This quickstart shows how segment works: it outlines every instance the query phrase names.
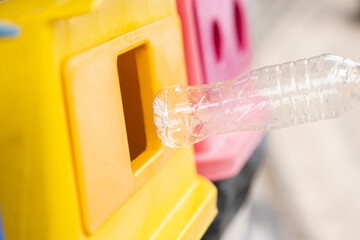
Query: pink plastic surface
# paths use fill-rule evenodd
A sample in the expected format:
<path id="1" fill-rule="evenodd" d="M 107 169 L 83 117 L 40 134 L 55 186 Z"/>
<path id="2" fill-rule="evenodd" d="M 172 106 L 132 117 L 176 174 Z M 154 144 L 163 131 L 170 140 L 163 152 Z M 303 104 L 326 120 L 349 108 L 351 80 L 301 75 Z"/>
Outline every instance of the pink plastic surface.
<path id="1" fill-rule="evenodd" d="M 251 59 L 251 51 L 245 2 L 241 0 L 177 0 L 178 10 L 182 23 L 188 80 L 190 85 L 195 85 L 216 82 L 233 78 L 249 70 Z M 213 181 L 226 179 L 235 176 L 241 169 L 253 152 L 263 137 L 263 132 L 243 132 L 213 137 L 195 145 L 197 170 L 200 174 Z"/>
<path id="2" fill-rule="evenodd" d="M 198 40 L 201 51 L 201 56 L 205 79 L 206 84 L 230 79 L 238 75 L 248 69 L 251 57 L 251 53 L 249 43 L 249 37 L 245 13 L 245 7 L 243 1 L 239 0 L 194 0 L 194 4 L 198 34 Z"/>

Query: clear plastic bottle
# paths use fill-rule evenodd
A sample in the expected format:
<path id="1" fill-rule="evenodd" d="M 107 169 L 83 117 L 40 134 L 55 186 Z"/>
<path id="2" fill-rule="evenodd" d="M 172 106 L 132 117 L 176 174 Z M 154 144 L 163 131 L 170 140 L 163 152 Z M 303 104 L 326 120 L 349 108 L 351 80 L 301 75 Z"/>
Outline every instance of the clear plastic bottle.
<path id="1" fill-rule="evenodd" d="M 241 76 L 231 80 L 206 85 L 192 86 L 182 86 L 178 85 L 163 89 L 156 95 L 153 103 L 154 119 L 158 134 L 164 144 L 171 147 L 179 147 L 192 144 L 214 135 L 245 130 L 275 129 L 337 117 L 358 102 L 360 97 L 360 65 L 352 60 L 332 55 L 322 55 L 307 59 L 303 59 L 278 65 L 269 66 L 249 72 Z"/>

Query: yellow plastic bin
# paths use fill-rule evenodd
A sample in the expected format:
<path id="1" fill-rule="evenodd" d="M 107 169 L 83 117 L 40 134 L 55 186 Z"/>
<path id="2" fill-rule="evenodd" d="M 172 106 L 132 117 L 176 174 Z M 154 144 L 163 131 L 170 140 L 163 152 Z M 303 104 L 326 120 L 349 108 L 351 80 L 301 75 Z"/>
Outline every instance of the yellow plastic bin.
<path id="1" fill-rule="evenodd" d="M 183 239 L 195 239 L 200 238 L 216 214 L 216 191 L 213 185 L 195 173 L 193 148 L 170 149 L 163 146 L 157 137 L 152 118 L 152 98 L 158 90 L 169 85 L 186 82 L 180 27 L 174 1 L 165 0 L 43 1 L 23 1 L 7 1 L 0 4 L 0 17 L 14 22 L 20 26 L 21 34 L 16 38 L 0 40 L 0 101 L 0 201 L 2 205 L 4 227 L 7 239 Z"/>

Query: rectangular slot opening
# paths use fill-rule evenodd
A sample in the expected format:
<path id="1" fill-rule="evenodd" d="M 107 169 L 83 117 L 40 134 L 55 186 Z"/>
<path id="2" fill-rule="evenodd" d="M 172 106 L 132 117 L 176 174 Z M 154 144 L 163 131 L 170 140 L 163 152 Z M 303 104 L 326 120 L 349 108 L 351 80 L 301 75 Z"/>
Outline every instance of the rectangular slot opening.
<path id="1" fill-rule="evenodd" d="M 137 48 L 136 48 L 129 51 L 118 56 L 117 62 L 118 74 L 119 79 L 120 83 L 121 94 L 125 119 L 126 129 L 130 155 L 131 161 L 137 158 L 141 153 L 145 151 L 146 147 L 146 138 L 142 103 L 141 98 L 140 85 L 139 81 L 138 68 L 136 60 L 136 52 Z"/>

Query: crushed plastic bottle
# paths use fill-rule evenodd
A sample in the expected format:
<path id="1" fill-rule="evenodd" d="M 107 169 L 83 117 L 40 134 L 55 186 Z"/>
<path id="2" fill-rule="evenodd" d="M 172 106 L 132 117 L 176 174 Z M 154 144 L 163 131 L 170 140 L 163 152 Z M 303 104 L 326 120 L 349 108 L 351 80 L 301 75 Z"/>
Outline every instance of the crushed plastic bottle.
<path id="1" fill-rule="evenodd" d="M 238 131 L 276 129 L 326 119 L 338 117 L 360 100 L 360 65 L 352 60 L 332 55 L 323 55 L 307 59 L 303 59 L 278 65 L 268 66 L 252 71 L 231 80 L 206 85 L 192 86 L 182 86 L 178 85 L 163 89 L 156 95 L 153 103 L 154 119 L 158 134 L 164 144 L 171 147 L 179 147 L 193 144 L 211 136 Z"/>

